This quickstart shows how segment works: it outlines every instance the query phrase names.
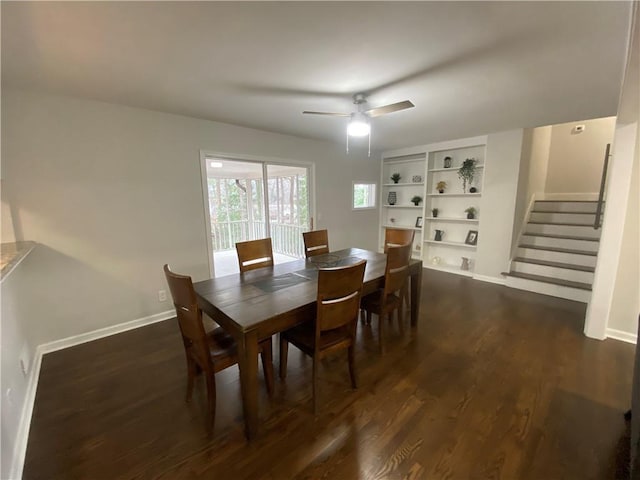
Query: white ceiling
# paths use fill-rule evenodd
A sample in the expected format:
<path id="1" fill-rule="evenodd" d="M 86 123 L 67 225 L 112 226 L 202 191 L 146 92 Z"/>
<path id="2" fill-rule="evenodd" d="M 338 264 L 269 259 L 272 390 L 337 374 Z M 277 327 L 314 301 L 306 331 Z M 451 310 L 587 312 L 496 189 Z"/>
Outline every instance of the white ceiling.
<path id="1" fill-rule="evenodd" d="M 302 116 L 302 110 L 352 112 L 351 95 L 367 91 L 371 107 L 410 99 L 416 108 L 373 119 L 372 148 L 382 150 L 511 129 L 615 115 L 624 64 L 630 10 L 630 2 L 321 2 L 228 2 L 2 2 L 2 85 L 76 96 L 185 115 L 344 144 L 346 118 Z"/>

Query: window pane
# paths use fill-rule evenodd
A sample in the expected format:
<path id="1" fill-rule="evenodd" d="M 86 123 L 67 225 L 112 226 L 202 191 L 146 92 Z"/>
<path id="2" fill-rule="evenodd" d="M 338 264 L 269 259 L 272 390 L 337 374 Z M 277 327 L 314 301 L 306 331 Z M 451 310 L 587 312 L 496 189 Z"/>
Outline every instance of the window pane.
<path id="1" fill-rule="evenodd" d="M 354 183 L 353 188 L 353 209 L 366 208 L 375 208 L 375 189 L 376 185 L 374 184 Z"/>

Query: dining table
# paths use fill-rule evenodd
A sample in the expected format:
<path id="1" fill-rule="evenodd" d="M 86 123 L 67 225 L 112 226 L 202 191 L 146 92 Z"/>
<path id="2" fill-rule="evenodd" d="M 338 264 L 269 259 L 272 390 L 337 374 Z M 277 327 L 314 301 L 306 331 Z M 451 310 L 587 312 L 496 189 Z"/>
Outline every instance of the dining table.
<path id="1" fill-rule="evenodd" d="M 246 436 L 249 441 L 256 437 L 259 427 L 258 384 L 258 345 L 260 341 L 315 317 L 318 269 L 352 265 L 362 259 L 367 261 L 363 283 L 363 296 L 374 292 L 384 285 L 386 254 L 357 248 L 348 248 L 305 259 L 299 259 L 253 270 L 240 274 L 231 274 L 194 283 L 199 308 L 230 334 L 237 341 L 238 359 Z M 420 288 L 422 276 L 422 260 L 412 259 L 410 263 L 410 315 L 412 328 L 417 325 L 420 302 Z"/>

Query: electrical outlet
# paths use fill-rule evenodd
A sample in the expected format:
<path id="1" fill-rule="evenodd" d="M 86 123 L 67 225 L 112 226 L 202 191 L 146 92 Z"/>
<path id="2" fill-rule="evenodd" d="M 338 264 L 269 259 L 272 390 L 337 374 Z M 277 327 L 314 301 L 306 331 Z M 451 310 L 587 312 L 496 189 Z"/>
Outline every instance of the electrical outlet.
<path id="1" fill-rule="evenodd" d="M 158 293 L 158 300 L 161 302 L 163 302 L 167 300 L 167 295 L 166 290 L 159 290 Z"/>

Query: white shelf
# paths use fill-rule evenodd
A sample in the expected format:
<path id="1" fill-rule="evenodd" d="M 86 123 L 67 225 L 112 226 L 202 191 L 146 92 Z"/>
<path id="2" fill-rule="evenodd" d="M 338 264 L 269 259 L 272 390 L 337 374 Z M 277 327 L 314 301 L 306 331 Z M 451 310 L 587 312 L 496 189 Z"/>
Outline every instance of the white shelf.
<path id="1" fill-rule="evenodd" d="M 427 196 L 434 197 L 452 197 L 457 196 L 455 197 L 475 196 L 481 196 L 481 193 L 442 193 L 444 194 L 438 193 L 430 193 L 432 194 L 427 194 Z"/>
<path id="2" fill-rule="evenodd" d="M 383 187 L 395 187 L 414 186 L 423 186 L 425 182 L 422 182 L 418 183 L 387 183 L 383 184 Z"/>
<path id="3" fill-rule="evenodd" d="M 423 267 L 428 269 L 446 272 L 460 275 L 469 277 L 473 277 L 473 271 L 468 271 L 462 270 L 458 267 L 447 265 L 434 265 L 427 263 L 423 262 Z"/>
<path id="4" fill-rule="evenodd" d="M 427 217 L 423 220 L 432 221 L 436 221 L 457 222 L 464 222 L 475 223 L 479 222 L 479 218 L 471 219 L 464 218 L 444 217 Z"/>
<path id="5" fill-rule="evenodd" d="M 383 205 L 383 207 L 388 208 L 394 208 L 413 209 L 421 209 L 424 207 L 420 205 L 419 206 L 409 205 L 391 205 L 385 204 L 387 205 Z"/>
<path id="6" fill-rule="evenodd" d="M 384 224 L 383 223 L 382 228 L 393 228 L 406 229 L 420 231 L 423 229 L 420 227 L 411 226 L 407 225 L 391 224 Z"/>
<path id="7" fill-rule="evenodd" d="M 470 245 L 460 242 L 434 241 L 436 240 L 425 240 L 424 243 L 443 245 L 455 247 L 459 247 L 471 249 L 476 249 L 477 245 Z"/>
<path id="8" fill-rule="evenodd" d="M 454 168 L 456 167 L 451 167 L 453 168 L 436 168 L 430 169 L 427 171 L 432 172 L 450 171 L 454 171 L 456 172 L 458 171 L 460 167 Z M 478 169 L 484 168 L 484 165 L 476 165 L 475 168 Z"/>

